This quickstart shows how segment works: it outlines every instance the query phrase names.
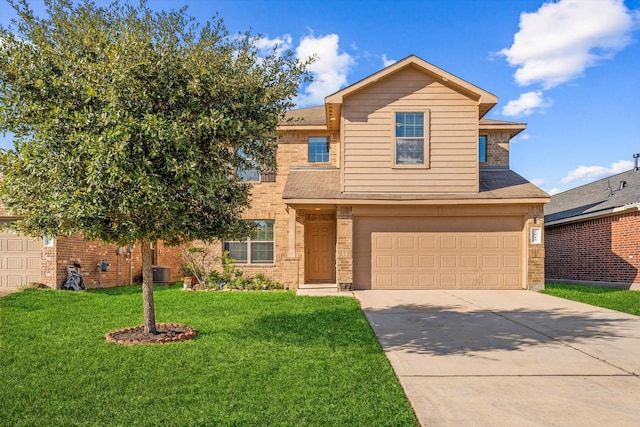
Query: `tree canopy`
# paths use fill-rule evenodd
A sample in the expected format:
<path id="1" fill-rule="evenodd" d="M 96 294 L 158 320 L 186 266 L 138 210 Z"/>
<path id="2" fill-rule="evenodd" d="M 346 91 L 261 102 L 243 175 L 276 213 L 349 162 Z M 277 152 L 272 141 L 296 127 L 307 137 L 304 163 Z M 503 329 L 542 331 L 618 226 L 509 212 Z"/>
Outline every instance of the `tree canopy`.
<path id="1" fill-rule="evenodd" d="M 264 170 L 275 169 L 276 127 L 285 110 L 290 109 L 299 84 L 305 76 L 304 67 L 289 50 L 261 56 L 254 37 L 246 34 L 230 35 L 219 17 L 201 26 L 186 15 L 186 10 L 155 13 L 142 2 L 138 7 L 116 2 L 105 8 L 88 1 L 47 0 L 47 18 L 36 17 L 25 0 L 12 3 L 20 18 L 13 29 L 1 29 L 0 68 L 0 130 L 15 133 L 15 148 L 2 155 L 1 164 L 4 177 L 0 190 L 5 205 L 16 215 L 24 218 L 16 225 L 27 234 L 52 236 L 80 231 L 87 237 L 125 245 L 143 240 L 163 240 L 170 243 L 230 236 L 247 233 L 239 214 L 249 205 L 249 186 L 235 171 L 257 167 Z"/>
<path id="2" fill-rule="evenodd" d="M 246 235 L 250 229 L 240 216 L 250 203 L 250 186 L 236 171 L 246 169 L 275 170 L 276 126 L 292 103 L 300 83 L 308 78 L 304 66 L 291 51 L 282 52 L 275 47 L 264 55 L 258 47 L 259 38 L 246 33 L 231 35 L 217 15 L 201 26 L 186 14 L 186 9 L 153 12 L 143 0 L 135 6 L 117 1 L 103 8 L 90 1 L 46 0 L 46 17 L 36 16 L 25 0 L 8 0 L 19 16 L 10 28 L 0 28 L 0 131 L 15 133 L 15 148 L 0 153 L 0 197 L 12 214 L 22 218 L 12 226 L 27 234 L 52 236 L 82 232 L 85 237 L 118 244 L 143 243 L 144 284 L 151 287 L 150 261 L 145 258 L 149 243 L 160 239 L 170 244 Z"/>

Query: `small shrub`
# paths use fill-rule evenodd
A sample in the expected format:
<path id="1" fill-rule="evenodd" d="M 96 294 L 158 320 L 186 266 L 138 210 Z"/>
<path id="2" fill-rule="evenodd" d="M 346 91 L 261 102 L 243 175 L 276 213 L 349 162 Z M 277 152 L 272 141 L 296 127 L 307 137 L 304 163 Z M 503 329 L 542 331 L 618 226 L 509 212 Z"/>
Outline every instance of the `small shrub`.
<path id="1" fill-rule="evenodd" d="M 212 272 L 215 271 L 219 258 L 211 253 L 210 249 L 205 247 L 191 246 L 186 248 L 182 251 L 181 256 L 185 263 L 181 268 L 184 273 L 195 277 L 199 285 L 204 286 L 208 286 L 208 280 Z"/>

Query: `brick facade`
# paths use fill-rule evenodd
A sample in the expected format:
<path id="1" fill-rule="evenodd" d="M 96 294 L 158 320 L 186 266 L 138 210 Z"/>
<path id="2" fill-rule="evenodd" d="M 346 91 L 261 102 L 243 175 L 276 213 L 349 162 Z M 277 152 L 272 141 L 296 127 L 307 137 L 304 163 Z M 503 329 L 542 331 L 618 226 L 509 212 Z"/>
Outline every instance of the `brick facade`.
<path id="1" fill-rule="evenodd" d="M 544 222 L 543 205 L 529 206 L 528 215 L 526 226 L 527 237 L 527 288 L 533 290 L 543 289 L 545 284 L 545 243 Z M 533 243 L 530 236 L 532 227 L 539 229 L 541 239 L 540 243 Z"/>
<path id="2" fill-rule="evenodd" d="M 504 132 L 490 131 L 483 133 L 487 135 L 487 166 L 505 167 L 509 168 L 509 146 L 510 136 L 509 132 Z"/>
<path id="3" fill-rule="evenodd" d="M 352 208 L 347 206 L 340 206 L 337 210 L 337 257 L 336 262 L 337 266 L 337 281 L 340 289 L 351 289 L 353 286 L 353 221 Z"/>
<path id="4" fill-rule="evenodd" d="M 640 283 L 640 221 L 640 212 L 636 211 L 630 213 L 587 220 L 580 222 L 548 227 L 545 233 L 547 252 L 545 272 L 549 280 L 597 282 L 628 284 Z"/>
<path id="5" fill-rule="evenodd" d="M 84 277 L 87 288 L 110 287 L 126 285 L 133 283 L 140 283 L 142 279 L 142 264 L 140 246 L 126 247 L 120 247 L 110 244 L 105 244 L 99 241 L 90 241 L 82 239 L 81 235 L 77 234 L 70 237 L 62 237 L 55 239 L 53 247 L 44 247 L 42 253 L 41 282 L 52 287 L 58 287 L 63 284 L 67 276 L 66 267 L 78 262 L 82 267 L 81 272 Z M 181 275 L 180 266 L 182 262 L 179 256 L 181 247 L 166 247 L 160 242 L 155 249 L 157 266 L 170 267 L 170 281 L 180 280 Z M 108 265 L 108 272 L 100 271 L 98 265 L 104 259 Z"/>

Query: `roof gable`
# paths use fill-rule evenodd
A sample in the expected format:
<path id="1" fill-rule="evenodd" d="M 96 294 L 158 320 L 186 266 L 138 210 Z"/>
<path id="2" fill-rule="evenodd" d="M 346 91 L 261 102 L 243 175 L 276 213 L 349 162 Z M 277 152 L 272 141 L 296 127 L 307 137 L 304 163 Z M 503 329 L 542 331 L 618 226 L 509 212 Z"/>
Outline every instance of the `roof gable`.
<path id="1" fill-rule="evenodd" d="M 409 67 L 412 67 L 431 76 L 446 86 L 463 93 L 476 101 L 479 107 L 479 118 L 483 117 L 491 108 L 497 104 L 498 100 L 496 96 L 452 74 L 429 63 L 414 55 L 411 55 L 403 59 L 325 98 L 325 106 L 327 117 L 327 122 L 330 129 L 337 128 L 338 123 L 331 124 L 338 121 L 340 114 L 341 106 L 345 97 L 369 87 L 375 84 L 380 80 L 395 74 Z"/>

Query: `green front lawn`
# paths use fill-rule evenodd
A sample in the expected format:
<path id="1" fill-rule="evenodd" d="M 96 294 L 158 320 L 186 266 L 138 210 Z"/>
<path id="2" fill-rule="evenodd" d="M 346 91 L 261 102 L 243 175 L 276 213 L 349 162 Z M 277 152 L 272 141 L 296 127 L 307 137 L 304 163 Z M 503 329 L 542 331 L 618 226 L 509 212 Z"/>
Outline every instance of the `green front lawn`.
<path id="1" fill-rule="evenodd" d="M 0 424 L 10 426 L 73 426 L 77 425 L 168 426 L 204 425 L 219 426 L 299 426 L 304 425 L 325 426 L 417 425 L 413 412 L 378 342 L 354 299 L 341 297 L 298 297 L 286 292 L 182 292 L 176 287 L 155 289 L 156 322 L 173 322 L 191 326 L 199 332 L 195 340 L 180 343 L 126 346 L 105 342 L 104 335 L 107 331 L 142 324 L 142 300 L 140 286 L 81 293 L 45 290 L 26 290 L 0 299 Z"/>
<path id="2" fill-rule="evenodd" d="M 559 284 L 547 284 L 545 290 L 541 291 L 542 293 L 606 308 L 640 316 L 640 291 L 635 291 L 596 287 L 575 285 Z"/>

